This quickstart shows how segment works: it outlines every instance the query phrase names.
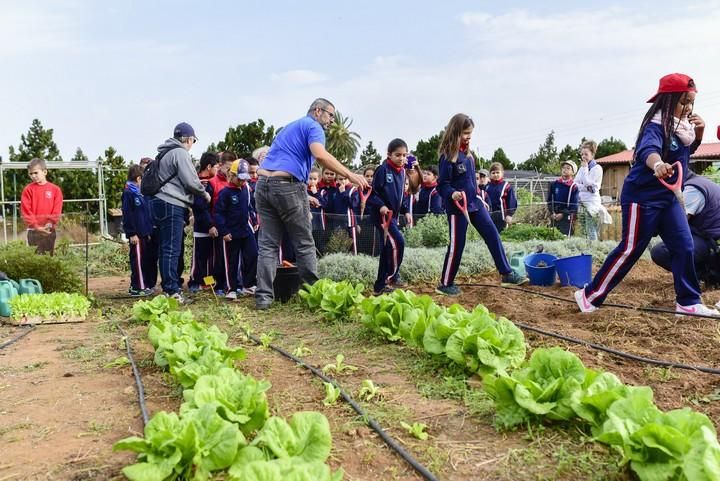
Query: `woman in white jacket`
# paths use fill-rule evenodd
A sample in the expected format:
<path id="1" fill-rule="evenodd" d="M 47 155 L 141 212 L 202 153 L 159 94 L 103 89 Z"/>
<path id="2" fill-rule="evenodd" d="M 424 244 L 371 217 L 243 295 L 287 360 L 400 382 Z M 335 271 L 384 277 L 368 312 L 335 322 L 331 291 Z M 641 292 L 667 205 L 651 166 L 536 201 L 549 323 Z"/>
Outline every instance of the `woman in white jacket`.
<path id="1" fill-rule="evenodd" d="M 600 191 L 603 175 L 603 169 L 594 159 L 597 149 L 597 142 L 590 140 L 583 142 L 581 149 L 581 165 L 575 178 L 575 183 L 578 187 L 579 191 L 580 211 L 580 219 L 589 240 L 598 240 L 598 228 L 601 221 L 601 217 L 604 209 L 601 203 Z"/>

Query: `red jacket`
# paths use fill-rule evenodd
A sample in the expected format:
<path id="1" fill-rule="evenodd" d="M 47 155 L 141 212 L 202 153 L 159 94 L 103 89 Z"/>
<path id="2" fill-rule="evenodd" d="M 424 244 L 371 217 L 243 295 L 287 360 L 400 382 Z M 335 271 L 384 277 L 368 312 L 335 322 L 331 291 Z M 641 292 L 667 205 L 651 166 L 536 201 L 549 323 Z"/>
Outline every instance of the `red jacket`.
<path id="1" fill-rule="evenodd" d="M 21 215 L 28 229 L 36 229 L 41 228 L 48 224 L 56 225 L 60 218 L 62 211 L 63 197 L 62 192 L 58 186 L 49 182 L 42 185 L 33 182 L 24 188 L 21 197 Z"/>

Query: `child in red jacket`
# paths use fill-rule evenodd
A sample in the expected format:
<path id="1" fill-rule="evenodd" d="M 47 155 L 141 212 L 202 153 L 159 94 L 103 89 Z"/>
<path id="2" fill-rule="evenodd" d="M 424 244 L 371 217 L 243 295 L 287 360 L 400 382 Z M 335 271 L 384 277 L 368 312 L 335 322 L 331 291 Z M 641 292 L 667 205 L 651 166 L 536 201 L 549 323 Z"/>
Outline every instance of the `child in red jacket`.
<path id="1" fill-rule="evenodd" d="M 47 168 L 44 159 L 34 158 L 28 163 L 28 173 L 32 182 L 24 188 L 21 197 L 21 214 L 27 229 L 27 239 L 28 245 L 37 247 L 36 252 L 40 254 L 47 252 L 53 256 L 56 237 L 56 226 L 62 213 L 63 196 L 59 186 L 47 181 Z"/>

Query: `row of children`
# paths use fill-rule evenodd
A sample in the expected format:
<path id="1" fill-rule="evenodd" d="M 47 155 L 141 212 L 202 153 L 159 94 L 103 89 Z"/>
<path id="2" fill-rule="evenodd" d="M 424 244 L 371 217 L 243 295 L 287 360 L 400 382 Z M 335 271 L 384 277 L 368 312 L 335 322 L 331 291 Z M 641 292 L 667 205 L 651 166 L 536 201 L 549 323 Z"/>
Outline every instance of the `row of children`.
<path id="1" fill-rule="evenodd" d="M 189 292 L 196 292 L 203 288 L 214 288 L 217 295 L 223 295 L 229 299 L 236 299 L 238 295 L 253 295 L 255 290 L 258 250 L 256 237 L 259 223 L 254 204 L 254 188 L 258 163 L 254 158 L 248 161 L 239 158 L 233 152 L 205 152 L 200 159 L 198 175 L 210 199 L 209 203 L 204 196 L 195 196 L 192 208 L 193 242 L 190 278 L 188 284 Z M 143 296 L 152 294 L 157 280 L 157 248 L 156 235 L 147 199 L 141 194 L 140 188 L 144 168 L 139 165 L 131 165 L 128 172 L 128 179 L 122 195 L 123 227 L 130 244 L 130 260 L 131 276 L 129 292 L 130 296 Z M 179 262 L 183 265 L 183 254 Z"/>

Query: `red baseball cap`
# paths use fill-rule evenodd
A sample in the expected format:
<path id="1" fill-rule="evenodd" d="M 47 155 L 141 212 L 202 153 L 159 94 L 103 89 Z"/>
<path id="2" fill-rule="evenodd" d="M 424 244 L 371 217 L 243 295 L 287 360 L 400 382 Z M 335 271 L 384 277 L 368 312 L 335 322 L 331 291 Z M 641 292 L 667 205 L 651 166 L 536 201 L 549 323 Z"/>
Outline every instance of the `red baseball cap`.
<path id="1" fill-rule="evenodd" d="M 685 74 L 677 73 L 674 73 L 663 76 L 660 80 L 658 90 L 646 103 L 653 103 L 659 94 L 668 93 L 691 92 L 697 92 L 693 79 Z"/>

